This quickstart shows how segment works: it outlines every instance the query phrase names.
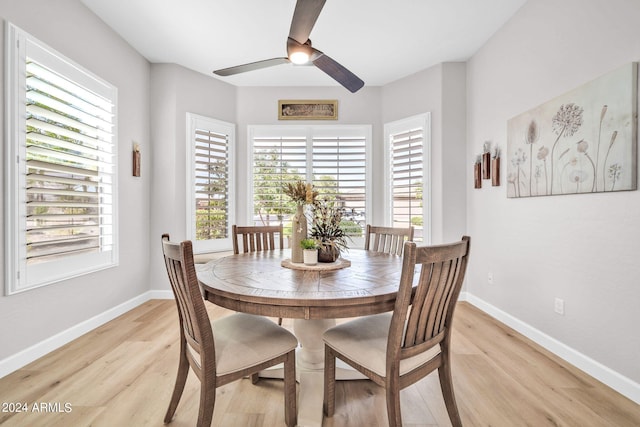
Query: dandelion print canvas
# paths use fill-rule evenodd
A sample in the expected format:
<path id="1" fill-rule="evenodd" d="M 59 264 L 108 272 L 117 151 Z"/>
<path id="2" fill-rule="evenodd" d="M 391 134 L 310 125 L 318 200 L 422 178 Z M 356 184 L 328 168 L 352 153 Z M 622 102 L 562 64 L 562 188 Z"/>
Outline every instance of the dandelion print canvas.
<path id="1" fill-rule="evenodd" d="M 552 195 L 635 190 L 637 175 L 637 63 L 631 63 L 508 121 L 507 174 L 507 196 L 513 198 Z"/>

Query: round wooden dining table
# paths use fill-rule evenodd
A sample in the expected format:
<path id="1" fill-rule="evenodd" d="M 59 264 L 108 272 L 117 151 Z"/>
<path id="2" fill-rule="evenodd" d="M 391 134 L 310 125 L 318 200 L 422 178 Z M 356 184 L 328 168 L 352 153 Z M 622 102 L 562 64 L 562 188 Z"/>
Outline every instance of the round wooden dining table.
<path id="1" fill-rule="evenodd" d="M 198 267 L 197 275 L 206 299 L 215 304 L 235 311 L 274 317 L 293 318 L 294 333 L 298 339 L 300 346 L 297 356 L 298 376 L 300 384 L 298 426 L 322 426 L 322 414 L 324 351 L 322 333 L 337 323 L 335 319 L 375 314 L 393 310 L 402 268 L 402 257 L 383 253 L 352 249 L 347 252 L 334 264 L 319 264 L 310 267 L 290 263 L 290 250 L 278 250 L 237 254 L 211 261 Z M 365 378 L 354 371 L 338 370 L 337 379 Z"/>

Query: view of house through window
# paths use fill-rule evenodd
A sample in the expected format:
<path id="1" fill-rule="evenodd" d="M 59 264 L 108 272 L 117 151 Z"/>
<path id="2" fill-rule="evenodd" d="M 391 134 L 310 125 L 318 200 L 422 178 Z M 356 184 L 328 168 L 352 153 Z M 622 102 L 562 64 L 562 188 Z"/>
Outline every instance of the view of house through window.
<path id="1" fill-rule="evenodd" d="M 322 198 L 333 201 L 344 210 L 342 225 L 345 232 L 352 237 L 361 237 L 366 226 L 366 191 L 367 187 L 366 172 L 366 136 L 335 136 L 318 136 L 313 138 L 312 157 L 312 182 Z"/>
<path id="2" fill-rule="evenodd" d="M 8 201 L 12 207 L 8 218 L 14 226 L 8 236 L 7 285 L 9 294 L 113 265 L 117 262 L 116 239 L 116 177 L 115 111 L 116 89 L 78 66 L 14 26 L 10 25 L 9 74 L 9 115 L 10 155 L 7 169 L 12 183 Z"/>
<path id="3" fill-rule="evenodd" d="M 342 225 L 352 238 L 360 238 L 366 225 L 368 192 L 370 188 L 367 166 L 371 131 L 369 126 L 253 126 L 250 131 L 253 154 L 251 171 L 253 195 L 251 202 L 253 215 L 252 219 L 253 225 L 266 225 L 283 224 L 285 235 L 291 236 L 291 217 L 295 210 L 295 205 L 281 190 L 286 183 L 300 180 L 313 184 L 321 199 L 333 204 L 344 211 Z"/>
<path id="4" fill-rule="evenodd" d="M 428 116 L 423 115 L 385 125 L 385 132 L 387 143 L 389 184 L 389 191 L 390 197 L 388 201 L 392 226 L 405 228 L 411 225 L 415 227 L 414 240 L 419 242 L 428 241 L 428 232 L 425 228 L 428 207 L 425 203 L 428 199 L 425 195 L 425 179 L 428 175 L 425 169 L 428 164 L 425 160 L 428 148 L 425 142 L 427 133 Z"/>

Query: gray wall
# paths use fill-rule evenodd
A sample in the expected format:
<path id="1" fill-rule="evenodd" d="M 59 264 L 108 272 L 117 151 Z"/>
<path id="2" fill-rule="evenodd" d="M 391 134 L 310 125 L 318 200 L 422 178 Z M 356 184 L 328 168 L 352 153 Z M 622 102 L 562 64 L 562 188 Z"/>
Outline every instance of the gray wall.
<path id="1" fill-rule="evenodd" d="M 640 191 L 517 199 L 506 199 L 506 166 L 509 159 L 502 157 L 502 186 L 473 190 L 470 167 L 467 180 L 468 229 L 474 240 L 467 283 L 469 292 L 510 315 L 636 382 L 640 382 L 640 284 L 640 220 Z M 483 141 L 490 140 L 501 147 L 506 156 L 507 120 L 622 65 L 640 59 L 640 5 L 637 1 L 617 0 L 529 0 L 506 26 L 493 37 L 468 63 L 468 135 L 467 166 L 481 150 Z M 554 297 L 564 298 L 566 315 L 561 316 L 554 313 Z M 487 285 L 488 271 L 493 272 L 494 285 Z"/>
<path id="2" fill-rule="evenodd" d="M 236 88 L 218 80 L 173 64 L 152 64 L 151 69 L 151 139 L 154 145 L 153 162 L 153 183 L 150 196 L 151 206 L 150 226 L 151 230 L 151 247 L 148 253 L 150 265 L 150 289 L 170 290 L 159 241 L 163 233 L 170 233 L 172 240 L 184 240 L 186 236 L 186 113 L 188 112 L 232 123 L 236 123 Z"/>
<path id="3" fill-rule="evenodd" d="M 150 67 L 147 61 L 142 57 L 76 0 L 62 0 L 58 1 L 34 0 L 10 1 L 2 0 L 0 11 L 3 29 L 0 35 L 0 50 L 4 53 L 4 21 L 10 21 L 118 88 L 119 225 L 120 247 L 119 266 L 102 271 L 11 296 L 0 295 L 0 360 L 106 311 L 148 291 L 149 253 L 150 236 L 147 221 L 150 215 L 149 204 L 152 149 L 149 137 L 149 79 Z M 142 177 L 132 178 L 132 151 L 133 141 L 140 143 L 142 155 Z M 4 83 L 0 90 L 2 99 L 0 121 L 5 120 Z M 5 152 L 3 148 L 0 177 L 4 189 Z M 0 81 L 4 82 L 4 66 L 0 70 Z M 4 197 L 0 211 L 0 217 L 4 217 Z M 4 262 L 0 266 L 0 273 L 4 279 Z M 4 257 L 4 235 L 0 251 Z M 3 147 L 7 142 L 2 132 Z"/>
<path id="4" fill-rule="evenodd" d="M 429 112 L 431 116 L 431 215 L 432 243 L 440 243 L 459 239 L 466 229 L 466 169 L 465 158 L 466 136 L 466 63 L 443 63 L 384 86 L 382 90 L 382 122 L 386 123 L 423 113 Z M 376 185 L 385 185 L 381 181 Z M 378 166 L 383 167 L 382 162 Z"/>

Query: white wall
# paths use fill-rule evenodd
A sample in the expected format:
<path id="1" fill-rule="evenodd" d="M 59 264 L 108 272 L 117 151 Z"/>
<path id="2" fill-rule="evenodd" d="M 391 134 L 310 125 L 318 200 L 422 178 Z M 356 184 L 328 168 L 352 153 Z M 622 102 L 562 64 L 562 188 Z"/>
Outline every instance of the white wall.
<path id="1" fill-rule="evenodd" d="M 149 288 L 148 272 L 149 234 L 148 222 L 152 148 L 149 138 L 149 63 L 117 36 L 77 0 L 29 0 L 25 1 L 2 1 L 0 16 L 4 22 L 10 21 L 118 88 L 118 156 L 120 263 L 117 267 L 10 296 L 0 296 L 0 361 L 31 346 L 145 293 Z M 142 177 L 132 178 L 132 141 L 140 143 L 142 155 Z M 2 149 L 0 168 L 4 187 L 5 153 Z M 5 117 L 5 103 L 1 102 L 0 128 Z M 0 50 L 4 55 L 4 27 L 0 36 Z M 0 238 L 3 244 L 0 248 L 0 258 L 4 257 L 4 238 Z M 0 81 L 4 82 L 4 66 L 0 70 Z M 4 198 L 0 210 L 0 217 L 4 217 Z M 4 279 L 4 263 L 0 263 L 0 273 Z M 4 84 L 1 84 L 0 94 L 4 94 Z M 7 142 L 2 132 L 3 147 Z"/>
<path id="2" fill-rule="evenodd" d="M 517 199 L 506 199 L 506 163 L 510 160 L 502 157 L 502 187 L 490 187 L 485 180 L 483 189 L 473 191 L 470 170 L 467 178 L 468 228 L 473 240 L 467 283 L 469 293 L 633 381 L 640 382 L 640 261 L 640 191 Z M 507 120 L 622 65 L 640 59 L 640 5 L 637 1 L 619 0 L 529 0 L 506 26 L 501 29 L 468 63 L 468 135 L 467 164 L 471 165 L 486 139 L 498 145 L 506 156 Z M 554 313 L 554 297 L 564 298 L 566 315 L 561 316 Z M 494 285 L 487 285 L 487 272 L 493 272 Z"/>

